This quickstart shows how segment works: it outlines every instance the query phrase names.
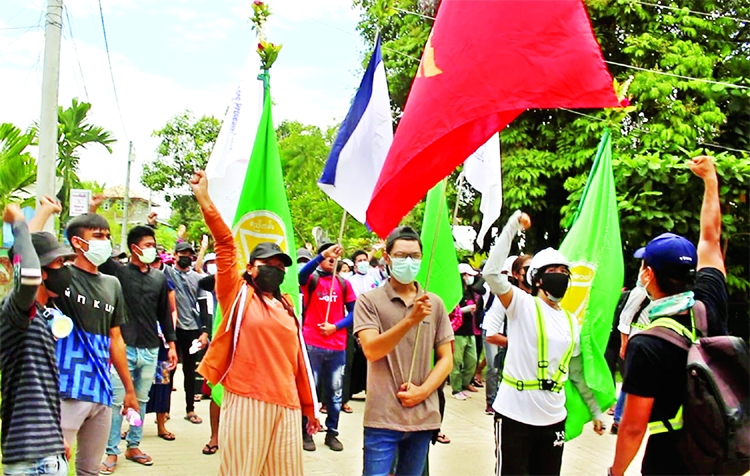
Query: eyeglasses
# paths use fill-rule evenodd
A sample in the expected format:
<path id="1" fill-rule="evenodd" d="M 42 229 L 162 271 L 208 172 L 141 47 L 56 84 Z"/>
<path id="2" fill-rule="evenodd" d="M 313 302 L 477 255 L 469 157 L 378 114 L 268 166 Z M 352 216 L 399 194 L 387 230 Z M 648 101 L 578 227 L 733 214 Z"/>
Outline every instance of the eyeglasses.
<path id="1" fill-rule="evenodd" d="M 407 253 L 396 253 L 390 256 L 393 258 L 396 259 L 403 259 L 410 258 L 413 260 L 421 260 L 423 256 L 424 255 L 420 252 L 416 252 L 418 253 L 405 254 Z"/>

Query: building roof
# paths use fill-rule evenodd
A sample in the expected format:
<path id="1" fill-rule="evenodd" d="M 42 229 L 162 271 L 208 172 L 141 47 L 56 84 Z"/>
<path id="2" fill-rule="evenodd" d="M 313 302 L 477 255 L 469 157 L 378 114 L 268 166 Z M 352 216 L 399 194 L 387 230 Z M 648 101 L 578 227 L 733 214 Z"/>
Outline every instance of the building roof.
<path id="1" fill-rule="evenodd" d="M 109 187 L 104 189 L 103 194 L 106 198 L 111 199 L 120 199 L 124 198 L 125 193 L 125 189 L 124 185 L 116 185 L 118 186 Z M 148 198 L 142 196 L 138 193 L 131 187 L 129 191 L 129 198 L 131 201 L 138 200 L 142 201 L 149 202 Z M 157 203 L 152 201 L 150 205 L 158 207 L 160 205 Z"/>

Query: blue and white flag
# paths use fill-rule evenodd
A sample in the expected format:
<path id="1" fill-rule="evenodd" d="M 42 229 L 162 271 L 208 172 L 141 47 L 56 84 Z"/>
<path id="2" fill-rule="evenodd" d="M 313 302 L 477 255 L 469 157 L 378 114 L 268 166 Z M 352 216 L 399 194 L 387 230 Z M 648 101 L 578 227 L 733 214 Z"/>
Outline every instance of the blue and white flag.
<path id="1" fill-rule="evenodd" d="M 393 127 L 386 76 L 381 51 L 381 42 L 378 36 L 375 48 L 350 109 L 342 124 L 318 184 L 320 188 L 358 221 L 365 224 L 367 210 L 374 189 L 393 139 Z"/>

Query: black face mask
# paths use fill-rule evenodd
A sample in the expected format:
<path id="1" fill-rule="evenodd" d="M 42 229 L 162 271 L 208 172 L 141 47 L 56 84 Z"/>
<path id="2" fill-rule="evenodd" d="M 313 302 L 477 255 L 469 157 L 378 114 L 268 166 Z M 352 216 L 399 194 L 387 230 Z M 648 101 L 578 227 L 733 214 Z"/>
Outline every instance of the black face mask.
<path id="1" fill-rule="evenodd" d="M 273 266 L 265 265 L 260 265 L 258 268 L 258 273 L 254 280 L 261 291 L 268 293 L 273 293 L 279 290 L 285 276 L 285 271 Z"/>
<path id="2" fill-rule="evenodd" d="M 187 256 L 180 256 L 177 261 L 178 267 L 184 269 L 188 268 L 192 265 L 192 261 L 191 257 Z"/>
<path id="3" fill-rule="evenodd" d="M 561 273 L 545 273 L 540 276 L 541 282 L 539 287 L 547 293 L 550 300 L 554 302 L 559 302 L 564 296 L 568 288 L 570 278 L 567 274 Z"/>
<path id="4" fill-rule="evenodd" d="M 63 266 L 57 269 L 48 268 L 44 268 L 47 274 L 47 278 L 44 282 L 45 288 L 58 296 L 62 296 L 70 284 L 72 278 L 70 268 L 67 266 Z"/>

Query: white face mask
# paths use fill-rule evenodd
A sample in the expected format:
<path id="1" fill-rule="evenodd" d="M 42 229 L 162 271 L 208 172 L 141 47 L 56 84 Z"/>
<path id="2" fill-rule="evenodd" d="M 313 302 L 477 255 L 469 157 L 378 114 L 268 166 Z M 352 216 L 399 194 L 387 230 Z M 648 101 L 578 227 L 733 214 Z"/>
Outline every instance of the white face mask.
<path id="1" fill-rule="evenodd" d="M 368 273 L 370 269 L 370 266 L 368 262 L 364 261 L 359 261 L 361 262 L 356 263 L 356 269 L 359 274 L 363 274 L 363 275 Z"/>
<path id="2" fill-rule="evenodd" d="M 150 264 L 154 262 L 156 258 L 157 254 L 156 248 L 147 248 L 143 249 L 135 245 L 141 253 L 139 256 L 139 260 L 144 264 Z"/>
<path id="3" fill-rule="evenodd" d="M 217 267 L 216 263 L 210 263 L 206 265 L 206 270 L 209 275 L 215 275 L 217 272 Z"/>
<path id="4" fill-rule="evenodd" d="M 475 281 L 475 277 L 473 276 L 467 276 L 463 278 L 467 286 L 469 286 L 473 285 Z"/>
<path id="5" fill-rule="evenodd" d="M 112 256 L 112 245 L 109 239 L 87 241 L 79 237 L 79 240 L 89 245 L 88 251 L 84 251 L 83 253 L 86 259 L 90 261 L 93 265 L 97 267 L 106 262 Z"/>
<path id="6" fill-rule="evenodd" d="M 349 271 L 350 272 L 340 272 L 339 275 L 346 280 L 350 279 L 352 277 L 353 273 Z"/>
<path id="7" fill-rule="evenodd" d="M 649 299 L 651 299 L 650 294 L 649 296 L 646 287 L 651 283 L 643 283 L 642 280 L 642 276 L 645 269 L 639 273 L 636 283 L 636 286 L 644 291 L 647 295 Z"/>

